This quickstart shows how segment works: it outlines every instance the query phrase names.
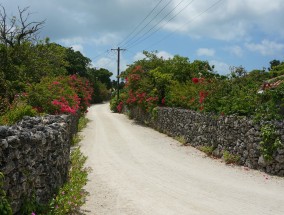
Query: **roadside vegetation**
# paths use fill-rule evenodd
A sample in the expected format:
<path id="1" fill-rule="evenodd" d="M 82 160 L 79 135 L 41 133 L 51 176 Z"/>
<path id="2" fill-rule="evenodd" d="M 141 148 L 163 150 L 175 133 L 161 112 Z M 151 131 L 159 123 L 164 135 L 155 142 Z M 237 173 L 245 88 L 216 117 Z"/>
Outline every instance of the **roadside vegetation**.
<path id="1" fill-rule="evenodd" d="M 231 67 L 231 73 L 226 76 L 219 75 L 207 61 L 202 61 L 196 60 L 192 62 L 187 57 L 175 56 L 171 59 L 165 59 L 157 57 L 155 53 L 144 52 L 146 58 L 134 62 L 121 76 L 125 81 L 125 86 L 121 91 L 119 100 L 114 96 L 111 102 L 111 109 L 115 112 L 122 112 L 123 106 L 132 107 L 137 106 L 148 112 L 152 112 L 157 106 L 177 107 L 207 113 L 219 115 L 233 115 L 253 117 L 256 120 L 263 120 L 282 119 L 284 107 L 284 61 L 272 60 L 270 63 L 270 68 L 248 72 L 242 66 L 236 67 Z"/>
<path id="2" fill-rule="evenodd" d="M 41 116 L 47 114 L 75 114 L 81 116 L 78 127 L 80 131 L 87 125 L 88 121 L 85 117 L 88 108 L 91 104 L 98 103 L 109 99 L 112 87 L 112 83 L 110 79 L 112 73 L 105 69 L 96 69 L 91 66 L 91 60 L 78 51 L 73 50 L 71 47 L 64 47 L 58 44 L 51 42 L 49 38 L 41 39 L 38 37 L 40 29 L 44 27 L 45 21 L 31 21 L 31 13 L 28 12 L 29 8 L 18 9 L 18 14 L 10 17 L 3 6 L 0 3 L 0 125 L 12 125 L 23 118 L 23 116 Z M 83 188 L 87 181 L 87 176 L 90 169 L 84 167 L 86 157 L 80 152 L 80 148 L 76 145 L 82 138 L 77 134 L 73 139 L 74 150 L 72 149 L 70 157 L 71 161 L 67 183 L 58 190 L 56 194 L 49 204 L 45 205 L 38 205 L 35 195 L 27 197 L 27 201 L 22 207 L 21 214 L 25 215 L 46 214 L 54 215 L 71 214 L 78 214 L 80 207 L 84 204 L 87 193 Z M 9 200 L 4 191 L 4 176 L 0 171 L 0 214 L 12 215 L 12 211 Z"/>

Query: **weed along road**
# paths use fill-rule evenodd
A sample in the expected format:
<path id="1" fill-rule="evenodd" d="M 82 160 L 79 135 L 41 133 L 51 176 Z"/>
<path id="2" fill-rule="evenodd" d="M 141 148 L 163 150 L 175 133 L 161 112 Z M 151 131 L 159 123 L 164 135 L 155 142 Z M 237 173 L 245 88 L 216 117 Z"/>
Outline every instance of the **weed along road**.
<path id="1" fill-rule="evenodd" d="M 109 109 L 109 104 L 102 104 L 91 107 L 87 116 L 91 121 L 83 131 L 84 138 L 81 143 L 81 148 L 84 154 L 88 156 L 87 165 L 93 169 L 89 176 L 89 181 L 85 188 L 90 194 L 84 207 L 86 214 L 97 215 L 227 215 L 284 215 L 284 178 L 270 176 L 264 173 L 237 166 L 227 166 L 219 160 L 215 160 L 207 157 L 201 152 L 191 147 L 185 147 L 175 140 L 167 136 L 149 128 L 136 124 L 133 120 L 129 120 L 125 115 L 112 113 Z"/>

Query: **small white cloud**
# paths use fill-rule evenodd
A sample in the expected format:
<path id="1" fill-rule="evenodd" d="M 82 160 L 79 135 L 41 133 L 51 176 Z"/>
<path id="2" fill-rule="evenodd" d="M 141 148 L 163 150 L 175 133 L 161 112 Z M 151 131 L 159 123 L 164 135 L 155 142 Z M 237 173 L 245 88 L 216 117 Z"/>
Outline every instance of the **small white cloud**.
<path id="1" fill-rule="evenodd" d="M 215 50 L 213 49 L 203 48 L 199 48 L 197 51 L 197 55 L 199 56 L 203 56 L 212 57 L 215 55 Z"/>
<path id="2" fill-rule="evenodd" d="M 215 60 L 211 60 L 213 61 L 209 61 L 209 63 L 212 67 L 214 64 L 214 72 L 215 70 L 218 74 L 222 75 L 226 75 L 230 73 L 230 66 L 224 62 L 217 61 Z"/>
<path id="3" fill-rule="evenodd" d="M 156 53 L 157 57 L 165 59 L 169 59 L 174 57 L 173 55 L 165 51 L 158 51 L 160 52 Z M 133 59 L 135 61 L 141 60 L 145 58 L 146 57 L 142 52 L 138 52 L 138 54 L 137 52 Z"/>
<path id="4" fill-rule="evenodd" d="M 75 44 L 70 46 L 72 47 L 74 51 L 78 51 L 82 53 L 83 55 L 84 50 L 83 46 L 80 44 Z"/>
<path id="5" fill-rule="evenodd" d="M 95 38 L 91 38 L 93 39 L 89 40 L 97 46 L 108 45 L 112 44 L 116 44 L 119 40 L 118 36 L 114 34 L 110 33 L 109 34 L 105 34 L 102 36 L 97 37 Z"/>
<path id="6" fill-rule="evenodd" d="M 262 42 L 258 44 L 256 43 L 246 43 L 245 45 L 250 51 L 255 52 L 259 52 L 261 55 L 266 56 L 275 55 L 280 53 L 284 51 L 284 45 L 283 43 L 279 43 L 272 41 L 267 40 L 263 40 Z"/>
<path id="7" fill-rule="evenodd" d="M 141 60 L 145 58 L 145 55 L 141 52 L 140 52 L 136 53 L 136 54 L 133 58 L 134 62 L 135 61 Z"/>
<path id="8" fill-rule="evenodd" d="M 230 46 L 232 47 L 228 47 L 224 49 L 230 52 L 230 53 L 238 57 L 242 57 L 243 55 L 243 49 L 239 46 Z"/>
<path id="9" fill-rule="evenodd" d="M 73 47 L 71 46 L 74 44 L 81 44 L 85 43 L 84 40 L 85 42 L 84 38 L 80 37 L 75 37 L 71 38 L 64 38 L 60 40 L 59 39 L 59 43 L 61 43 L 65 46 Z"/>
<path id="10" fill-rule="evenodd" d="M 161 51 L 157 53 L 157 56 L 164 59 L 169 59 L 175 57 L 173 55 L 165 51 Z"/>

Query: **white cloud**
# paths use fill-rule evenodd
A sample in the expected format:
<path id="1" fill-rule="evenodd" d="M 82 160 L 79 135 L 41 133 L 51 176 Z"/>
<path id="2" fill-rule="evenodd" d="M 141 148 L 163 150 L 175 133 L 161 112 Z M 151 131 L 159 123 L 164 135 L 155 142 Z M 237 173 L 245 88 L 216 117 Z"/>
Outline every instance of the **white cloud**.
<path id="1" fill-rule="evenodd" d="M 230 67 L 227 63 L 218 61 L 216 60 L 211 60 L 213 61 L 209 61 L 209 63 L 212 67 L 214 64 L 214 72 L 215 70 L 218 74 L 222 75 L 226 75 L 230 73 Z"/>
<path id="2" fill-rule="evenodd" d="M 283 43 L 279 43 L 272 41 L 266 40 L 261 41 L 263 42 L 256 44 L 258 43 L 246 43 L 245 45 L 250 51 L 255 52 L 259 52 L 261 55 L 266 56 L 274 55 L 278 54 L 282 52 L 283 54 L 284 50 L 284 45 Z"/>
<path id="3" fill-rule="evenodd" d="M 110 56 L 103 57 L 92 63 L 92 66 L 96 68 L 104 68 L 108 70 L 113 73 L 113 77 L 112 75 L 111 79 L 116 79 L 117 75 L 117 61 L 116 56 L 112 55 L 114 56 L 108 55 Z M 121 56 L 120 67 L 120 72 L 124 71 L 127 67 L 126 65 L 127 65 L 126 61 L 123 56 L 122 58 Z"/>
<path id="4" fill-rule="evenodd" d="M 157 53 L 155 54 L 160 58 L 166 59 L 173 58 L 174 56 L 168 52 L 164 51 L 160 51 Z M 138 52 L 138 54 L 137 52 L 133 58 L 134 62 L 135 61 L 141 60 L 145 58 L 145 56 L 142 52 Z"/>
<path id="5" fill-rule="evenodd" d="M 173 20 L 170 24 L 165 26 L 166 29 L 174 32 L 179 31 L 183 33 L 186 33 L 192 37 L 204 37 L 228 41 L 235 40 L 247 40 L 255 36 L 252 31 L 257 30 L 264 33 L 284 38 L 284 30 L 282 26 L 284 25 L 284 12 L 283 14 L 284 7 L 283 0 L 274 0 L 273 3 L 269 0 L 250 0 L 228 1 L 224 1 L 207 11 L 205 11 L 217 1 L 214 0 L 206 0 L 202 1 L 194 1 L 189 7 Z M 180 0 L 175 0 L 175 5 L 177 5 Z"/>
<path id="6" fill-rule="evenodd" d="M 215 55 L 215 50 L 213 49 L 203 48 L 199 48 L 197 51 L 197 55 L 200 56 L 204 56 L 211 57 Z"/>
<path id="7" fill-rule="evenodd" d="M 82 53 L 83 55 L 84 53 L 84 49 L 82 45 L 80 44 L 75 44 L 70 46 L 72 47 L 74 51 L 78 51 Z"/>
<path id="8" fill-rule="evenodd" d="M 244 52 L 243 48 L 239 46 L 235 45 L 235 46 L 226 47 L 225 50 L 229 51 L 230 53 L 238 57 L 242 57 Z"/>
<path id="9" fill-rule="evenodd" d="M 165 51 L 159 51 L 157 54 L 158 57 L 166 59 L 167 59 L 175 57 L 171 54 Z"/>
<path id="10" fill-rule="evenodd" d="M 101 36 L 94 38 L 90 39 L 91 42 L 98 46 L 107 45 L 111 44 L 114 45 L 119 42 L 119 40 L 120 38 L 116 35 L 112 33 L 106 33 Z"/>
<path id="11" fill-rule="evenodd" d="M 138 52 L 138 54 L 137 52 L 133 58 L 134 62 L 135 61 L 141 60 L 145 58 L 145 56 L 142 52 Z"/>

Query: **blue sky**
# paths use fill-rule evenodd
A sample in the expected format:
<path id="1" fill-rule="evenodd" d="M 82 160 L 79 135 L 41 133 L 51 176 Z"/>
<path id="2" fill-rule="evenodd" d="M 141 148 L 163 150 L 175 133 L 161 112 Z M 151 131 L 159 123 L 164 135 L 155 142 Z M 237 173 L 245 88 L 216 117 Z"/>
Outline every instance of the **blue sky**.
<path id="1" fill-rule="evenodd" d="M 32 13 L 30 17 L 31 21 L 47 20 L 45 26 L 41 33 L 41 38 L 48 37 L 53 41 L 80 51 L 86 56 L 90 58 L 94 67 L 105 67 L 116 75 L 116 52 L 110 50 L 119 47 L 128 49 L 121 53 L 121 71 L 134 61 L 143 58 L 142 50 L 150 51 L 157 50 L 159 56 L 166 58 L 171 57 L 176 54 L 187 57 L 192 61 L 196 59 L 207 60 L 211 65 L 215 65 L 216 72 L 227 75 L 230 66 L 243 66 L 249 71 L 253 69 L 261 69 L 269 66 L 269 61 L 276 59 L 284 61 L 284 7 L 283 0 L 169 0 L 76 0 L 0 0 L 0 4 L 4 6 L 8 15 L 17 15 L 17 5 L 21 8 L 29 6 Z M 135 28 L 152 11 L 149 17 L 131 34 Z"/>

